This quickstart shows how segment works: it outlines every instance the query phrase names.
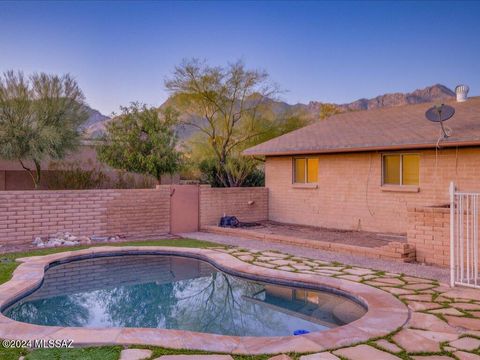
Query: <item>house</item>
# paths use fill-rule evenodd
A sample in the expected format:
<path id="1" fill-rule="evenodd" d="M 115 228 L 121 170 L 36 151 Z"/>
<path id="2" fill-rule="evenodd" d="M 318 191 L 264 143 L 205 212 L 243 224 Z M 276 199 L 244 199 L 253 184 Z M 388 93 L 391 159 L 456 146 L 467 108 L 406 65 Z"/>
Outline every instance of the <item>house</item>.
<path id="1" fill-rule="evenodd" d="M 457 101 L 453 100 L 444 103 L 455 107 L 455 115 L 444 123 L 450 136 L 445 139 L 442 135 L 440 124 L 428 121 L 424 112 L 435 104 L 410 105 L 374 110 L 342 113 L 245 150 L 244 155 L 265 156 L 266 186 L 269 192 L 269 220 L 281 222 L 332 228 L 406 234 L 407 230 L 407 208 L 419 206 L 441 206 L 449 203 L 449 181 L 454 181 L 461 190 L 480 190 L 480 96 L 464 99 L 457 95 Z"/>

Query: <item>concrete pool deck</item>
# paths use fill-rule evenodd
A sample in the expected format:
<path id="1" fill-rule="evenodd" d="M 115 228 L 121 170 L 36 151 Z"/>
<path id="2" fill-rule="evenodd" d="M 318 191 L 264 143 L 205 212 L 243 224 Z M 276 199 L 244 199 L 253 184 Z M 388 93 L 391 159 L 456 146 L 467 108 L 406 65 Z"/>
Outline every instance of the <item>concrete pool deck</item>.
<path id="1" fill-rule="evenodd" d="M 23 259 L 24 263 L 18 267 L 12 280 L 0 286 L 0 306 L 29 289 L 36 286 L 43 276 L 45 265 L 55 261 L 68 259 L 73 257 L 106 255 L 119 252 L 124 254 L 151 251 L 161 254 L 185 255 L 204 259 L 219 267 L 256 276 L 337 288 L 359 296 L 371 307 L 367 315 L 347 325 L 330 330 L 293 337 L 261 338 L 247 338 L 157 329 L 102 329 L 68 328 L 40 326 L 16 322 L 0 315 L 0 337 L 9 339 L 42 338 L 73 338 L 77 345 L 88 344 L 148 344 L 174 348 L 202 349 L 207 351 L 240 354 L 280 353 L 295 352 L 318 353 L 313 357 L 303 356 L 299 359 L 345 359 L 354 360 L 391 359 L 438 360 L 480 360 L 480 291 L 466 288 L 451 288 L 439 281 L 385 271 L 376 271 L 365 267 L 353 266 L 274 251 L 229 247 L 222 247 L 206 249 L 187 249 L 160 247 L 130 247 L 111 247 L 96 248 Z"/>

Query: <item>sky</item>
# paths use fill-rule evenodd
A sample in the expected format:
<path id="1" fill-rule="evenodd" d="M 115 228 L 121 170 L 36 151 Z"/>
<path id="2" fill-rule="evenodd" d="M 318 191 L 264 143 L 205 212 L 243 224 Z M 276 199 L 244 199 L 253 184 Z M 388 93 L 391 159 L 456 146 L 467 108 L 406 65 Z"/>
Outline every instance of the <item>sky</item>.
<path id="1" fill-rule="evenodd" d="M 391 92 L 405 92 L 439 83 L 452 88 L 463 82 L 471 87 L 470 95 L 480 95 L 480 2 L 462 1 L 421 2 L 409 1 L 344 2 L 286 1 L 207 2 L 99 1 L 10 2 L 0 2 L 0 73 L 11 69 L 25 72 L 71 73 L 77 80 L 89 105 L 107 115 L 132 101 L 138 101 L 154 106 L 159 105 L 169 97 L 163 82 L 183 59 L 202 58 L 212 65 L 225 65 L 241 58 L 249 68 L 266 70 L 282 91 L 280 98 L 289 103 L 316 101 L 343 103 Z"/>

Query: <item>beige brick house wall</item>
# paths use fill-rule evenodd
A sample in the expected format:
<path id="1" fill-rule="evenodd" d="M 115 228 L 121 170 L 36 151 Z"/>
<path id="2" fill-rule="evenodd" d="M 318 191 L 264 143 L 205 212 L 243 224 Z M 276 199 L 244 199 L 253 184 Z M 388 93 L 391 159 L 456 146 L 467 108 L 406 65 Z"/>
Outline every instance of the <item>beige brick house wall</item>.
<path id="1" fill-rule="evenodd" d="M 0 192 L 0 244 L 26 244 L 31 242 L 34 236 L 47 236 L 59 231 L 67 231 L 77 235 L 123 235 L 130 237 L 153 236 L 168 233 L 170 224 L 170 190 L 168 185 L 159 189 L 119 190 L 88 190 L 66 191 L 6 191 Z"/>
<path id="2" fill-rule="evenodd" d="M 208 186 L 200 186 L 200 227 L 207 225 L 216 225 L 224 214 L 236 216 L 240 221 L 248 222 L 268 220 L 268 189 L 261 187 L 231 188 L 212 188 Z"/>
<path id="3" fill-rule="evenodd" d="M 319 161 L 318 188 L 296 188 L 292 183 L 292 157 L 266 157 L 266 186 L 269 190 L 269 219 L 275 221 L 333 228 L 363 230 L 380 232 L 407 233 L 407 208 L 448 204 L 448 194 L 449 182 L 454 180 L 460 190 L 480 190 L 480 148 L 453 148 L 451 149 L 429 150 L 408 151 L 420 155 L 420 177 L 419 192 L 385 191 L 381 186 L 381 152 L 373 152 L 333 154 L 318 155 Z"/>

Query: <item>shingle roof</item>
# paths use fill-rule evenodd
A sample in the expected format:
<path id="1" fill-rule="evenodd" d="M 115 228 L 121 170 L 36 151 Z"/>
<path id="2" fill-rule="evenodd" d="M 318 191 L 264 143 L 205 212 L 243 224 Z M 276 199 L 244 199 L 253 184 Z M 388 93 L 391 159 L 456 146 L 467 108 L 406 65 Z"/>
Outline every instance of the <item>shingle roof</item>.
<path id="1" fill-rule="evenodd" d="M 434 148 L 441 133 L 440 124 L 428 121 L 425 117 L 425 113 L 434 103 L 419 104 L 373 110 L 342 113 L 252 147 L 244 151 L 243 155 L 283 155 L 336 152 L 344 152 L 423 148 Z M 480 145 L 480 97 L 471 97 L 466 102 L 460 103 L 454 100 L 443 102 L 455 108 L 455 115 L 444 123 L 451 131 L 451 136 L 440 143 L 442 147 L 457 146 Z"/>

